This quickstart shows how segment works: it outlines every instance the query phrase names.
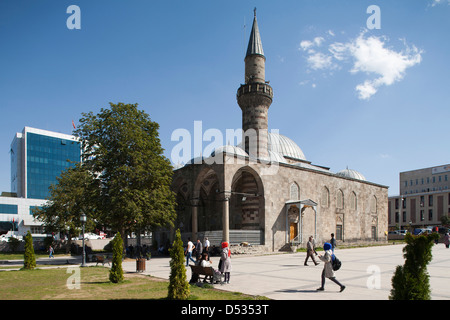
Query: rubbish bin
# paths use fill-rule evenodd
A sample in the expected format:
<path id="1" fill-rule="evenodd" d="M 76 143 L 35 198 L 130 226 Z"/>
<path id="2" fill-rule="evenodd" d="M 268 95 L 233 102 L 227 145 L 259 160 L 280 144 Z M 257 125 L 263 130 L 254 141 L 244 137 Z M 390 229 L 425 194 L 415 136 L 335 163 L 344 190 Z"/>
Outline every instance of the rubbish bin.
<path id="1" fill-rule="evenodd" d="M 137 258 L 136 261 L 136 272 L 141 272 L 145 271 L 145 267 L 146 259 L 142 258 Z"/>

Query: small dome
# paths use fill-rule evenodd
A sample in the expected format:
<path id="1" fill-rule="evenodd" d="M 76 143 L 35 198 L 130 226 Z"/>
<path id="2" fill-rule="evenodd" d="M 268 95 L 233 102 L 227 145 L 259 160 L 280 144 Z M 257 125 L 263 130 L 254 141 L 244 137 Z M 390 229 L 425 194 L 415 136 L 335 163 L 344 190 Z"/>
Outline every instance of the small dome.
<path id="1" fill-rule="evenodd" d="M 349 178 L 366 181 L 365 177 L 360 173 L 358 171 L 352 170 L 347 168 L 335 174 L 342 177 L 344 177 Z"/>
<path id="2" fill-rule="evenodd" d="M 214 158 L 215 154 L 222 153 L 230 154 L 234 155 L 234 154 L 242 156 L 248 156 L 247 154 L 242 148 L 235 146 L 228 145 L 224 145 L 215 149 L 211 154 L 212 158 L 213 156 Z"/>
<path id="3" fill-rule="evenodd" d="M 284 157 L 288 157 L 300 160 L 306 160 L 305 156 L 299 146 L 293 141 L 289 138 L 283 135 L 271 132 L 268 132 L 268 150 L 279 154 Z"/>

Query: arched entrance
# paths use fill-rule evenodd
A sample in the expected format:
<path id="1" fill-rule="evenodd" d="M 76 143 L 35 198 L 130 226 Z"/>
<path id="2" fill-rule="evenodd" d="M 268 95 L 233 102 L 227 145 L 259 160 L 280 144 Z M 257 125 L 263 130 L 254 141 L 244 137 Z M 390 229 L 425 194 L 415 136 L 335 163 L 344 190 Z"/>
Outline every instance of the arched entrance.
<path id="1" fill-rule="evenodd" d="M 251 234 L 255 242 L 258 234 L 259 236 L 259 244 L 264 244 L 265 209 L 265 205 L 263 184 L 260 177 L 256 171 L 249 167 L 242 167 L 234 175 L 232 180 L 229 204 L 230 228 L 232 230 L 241 230 L 242 237 L 246 235 L 246 230 L 249 237 Z"/>

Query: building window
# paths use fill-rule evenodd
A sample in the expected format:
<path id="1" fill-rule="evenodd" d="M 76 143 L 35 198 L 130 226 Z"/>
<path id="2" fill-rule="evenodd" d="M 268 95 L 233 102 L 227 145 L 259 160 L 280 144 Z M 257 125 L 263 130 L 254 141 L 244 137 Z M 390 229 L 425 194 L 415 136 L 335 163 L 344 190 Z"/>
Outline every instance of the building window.
<path id="1" fill-rule="evenodd" d="M 18 207 L 17 205 L 5 204 L 0 204 L 0 213 L 5 214 L 18 214 Z"/>
<path id="2" fill-rule="evenodd" d="M 355 192 L 352 192 L 350 196 L 350 205 L 352 210 L 357 210 L 357 197 Z"/>
<path id="3" fill-rule="evenodd" d="M 428 204 L 429 206 L 433 206 L 433 195 L 429 195 L 428 200 Z"/>
<path id="4" fill-rule="evenodd" d="M 431 209 L 429 209 L 428 216 L 428 220 L 431 221 L 432 221 L 433 217 L 433 210 Z"/>
<path id="5" fill-rule="evenodd" d="M 405 223 L 406 221 L 406 211 L 403 211 L 402 216 L 402 222 Z"/>
<path id="6" fill-rule="evenodd" d="M 344 209 L 344 195 L 342 191 L 343 190 L 338 190 L 337 193 L 337 208 L 340 209 Z"/>
<path id="7" fill-rule="evenodd" d="M 290 200 L 299 200 L 299 188 L 297 184 L 296 183 L 292 183 L 290 187 Z"/>
<path id="8" fill-rule="evenodd" d="M 373 213 L 377 213 L 377 198 L 374 196 L 372 196 L 370 200 L 369 207 L 370 205 L 370 212 Z"/>
<path id="9" fill-rule="evenodd" d="M 44 228 L 41 226 L 31 226 L 30 229 L 31 233 L 34 234 L 44 234 Z"/>
<path id="10" fill-rule="evenodd" d="M 336 232 L 335 237 L 336 235 L 336 240 L 343 240 L 343 229 L 342 225 L 336 225 Z"/>
<path id="11" fill-rule="evenodd" d="M 39 206 L 30 206 L 29 210 L 29 214 L 32 215 L 33 215 L 34 212 L 32 211 L 35 209 L 40 209 L 43 207 Z"/>
<path id="12" fill-rule="evenodd" d="M 329 207 L 329 191 L 327 187 L 323 187 L 321 197 L 321 205 L 324 207 Z"/>
<path id="13" fill-rule="evenodd" d="M 395 215 L 395 223 L 399 223 L 399 212 L 396 212 Z"/>

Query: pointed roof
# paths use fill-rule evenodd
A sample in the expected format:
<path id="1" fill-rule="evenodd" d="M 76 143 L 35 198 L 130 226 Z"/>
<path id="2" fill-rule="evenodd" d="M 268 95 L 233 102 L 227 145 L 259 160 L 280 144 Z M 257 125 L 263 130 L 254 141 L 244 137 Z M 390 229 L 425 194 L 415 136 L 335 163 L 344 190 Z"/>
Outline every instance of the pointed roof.
<path id="1" fill-rule="evenodd" d="M 258 27 L 256 16 L 256 7 L 254 10 L 254 17 L 253 24 L 251 32 L 247 50 L 246 56 L 257 54 L 260 55 L 264 55 L 261 39 Z"/>

